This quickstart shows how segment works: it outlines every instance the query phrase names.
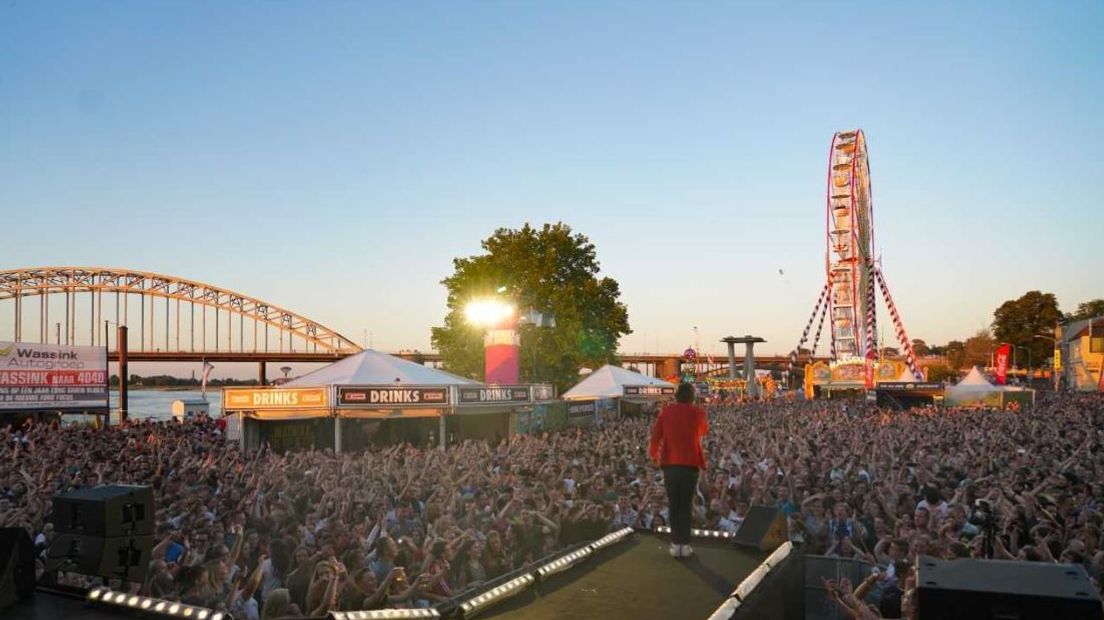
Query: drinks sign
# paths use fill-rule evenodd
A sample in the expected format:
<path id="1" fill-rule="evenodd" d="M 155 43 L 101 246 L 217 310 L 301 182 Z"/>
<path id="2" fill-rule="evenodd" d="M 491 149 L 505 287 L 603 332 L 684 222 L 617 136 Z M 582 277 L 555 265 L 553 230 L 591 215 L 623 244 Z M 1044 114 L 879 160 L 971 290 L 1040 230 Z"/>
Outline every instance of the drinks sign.
<path id="1" fill-rule="evenodd" d="M 340 386 L 337 390 L 337 406 L 351 408 L 381 408 L 434 407 L 449 404 L 449 389 L 445 387 L 411 387 L 389 386 Z"/>
<path id="2" fill-rule="evenodd" d="M 652 396 L 656 397 L 673 396 L 675 392 L 674 386 L 650 385 L 642 385 L 640 386 L 623 386 L 623 396 Z"/>
<path id="3" fill-rule="evenodd" d="M 530 403 L 530 386 L 483 386 L 479 387 L 459 387 L 459 404 L 463 405 L 474 404 L 517 403 Z"/>
<path id="4" fill-rule="evenodd" d="M 569 401 L 567 404 L 567 418 L 574 419 L 593 417 L 596 412 L 596 401 L 590 400 L 588 401 Z"/>
<path id="5" fill-rule="evenodd" d="M 327 388 L 298 388 L 254 389 L 226 388 L 223 393 L 223 410 L 289 409 L 320 408 L 327 406 Z"/>
<path id="6" fill-rule="evenodd" d="M 0 342 L 0 410 L 106 409 L 108 405 L 106 349 L 101 347 L 73 346 L 6 342 Z"/>

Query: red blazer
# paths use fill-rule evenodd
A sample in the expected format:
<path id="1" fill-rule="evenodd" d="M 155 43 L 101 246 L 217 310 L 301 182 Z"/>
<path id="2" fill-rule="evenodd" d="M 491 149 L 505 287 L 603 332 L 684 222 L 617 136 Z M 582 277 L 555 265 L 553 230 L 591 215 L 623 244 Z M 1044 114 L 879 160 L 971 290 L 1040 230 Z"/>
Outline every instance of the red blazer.
<path id="1" fill-rule="evenodd" d="M 658 416 L 653 427 L 649 448 L 649 456 L 661 466 L 674 465 L 692 466 L 705 470 L 705 461 L 700 441 L 707 434 L 708 428 L 705 410 L 691 404 L 675 403 L 665 407 Z"/>

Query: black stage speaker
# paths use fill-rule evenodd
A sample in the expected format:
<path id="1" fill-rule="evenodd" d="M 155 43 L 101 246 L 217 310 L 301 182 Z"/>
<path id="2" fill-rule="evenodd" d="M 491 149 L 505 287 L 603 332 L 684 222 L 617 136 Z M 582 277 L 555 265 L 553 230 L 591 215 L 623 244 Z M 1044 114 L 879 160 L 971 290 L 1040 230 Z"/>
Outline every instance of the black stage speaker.
<path id="1" fill-rule="evenodd" d="M 924 556 L 919 560 L 918 585 L 918 608 L 920 620 L 1014 620 L 1043 619 L 1054 620 L 1087 619 L 1098 620 L 1104 617 L 1100 601 L 1083 566 L 1046 563 L 963 559 L 946 561 Z"/>
<path id="2" fill-rule="evenodd" d="M 734 542 L 740 545 L 756 547 L 762 550 L 772 551 L 788 540 L 788 532 L 785 518 L 782 512 L 776 508 L 764 506 L 752 506 L 734 536 Z"/>
<path id="3" fill-rule="evenodd" d="M 32 540 L 23 528 L 0 528 L 0 610 L 28 597 L 33 593 L 35 582 L 35 570 Z"/>
<path id="4" fill-rule="evenodd" d="M 153 492 L 149 486 L 107 485 L 54 495 L 52 517 L 56 532 L 98 537 L 141 536 L 152 535 L 154 530 Z"/>
<path id="5" fill-rule="evenodd" d="M 117 578 L 134 582 L 144 580 L 151 557 L 152 536 L 118 537 L 109 537 L 105 538 L 65 533 L 56 535 L 48 550 L 47 557 L 47 568 L 54 570 L 108 578 Z"/>

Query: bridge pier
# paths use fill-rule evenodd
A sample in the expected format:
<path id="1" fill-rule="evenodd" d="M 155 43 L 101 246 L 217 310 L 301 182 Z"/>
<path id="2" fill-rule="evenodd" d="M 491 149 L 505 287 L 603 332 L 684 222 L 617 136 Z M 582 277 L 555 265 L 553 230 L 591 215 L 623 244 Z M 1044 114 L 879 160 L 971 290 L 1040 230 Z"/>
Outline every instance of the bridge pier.
<path id="1" fill-rule="evenodd" d="M 720 340 L 728 345 L 728 352 L 730 364 L 729 373 L 730 377 L 735 377 L 734 367 L 735 357 L 735 353 L 734 348 L 737 343 L 745 344 L 744 376 L 746 383 L 746 389 L 748 397 L 753 398 L 759 397 L 760 395 L 756 378 L 754 365 L 755 361 L 753 350 L 754 344 L 766 342 L 763 338 L 748 335 L 739 338 L 730 336 Z"/>
<path id="2" fill-rule="evenodd" d="M 264 386 L 267 384 L 266 373 L 266 361 L 262 360 L 258 362 L 258 382 L 260 386 Z"/>
<path id="3" fill-rule="evenodd" d="M 128 350 L 127 333 L 127 329 L 126 325 L 118 325 L 116 348 L 118 359 L 119 385 L 119 422 L 120 426 L 126 424 L 128 404 L 128 365 L 127 356 Z M 110 411 L 108 414 L 108 423 L 110 416 Z M 104 426 L 109 426 L 106 422 Z"/>

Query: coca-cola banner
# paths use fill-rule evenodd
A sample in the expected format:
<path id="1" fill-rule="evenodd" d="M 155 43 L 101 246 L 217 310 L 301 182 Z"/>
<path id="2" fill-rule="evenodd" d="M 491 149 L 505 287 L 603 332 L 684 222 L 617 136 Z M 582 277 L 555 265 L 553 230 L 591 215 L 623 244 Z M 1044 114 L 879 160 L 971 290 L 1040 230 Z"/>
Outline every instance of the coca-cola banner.
<path id="1" fill-rule="evenodd" d="M 1011 344 L 1005 343 L 996 349 L 994 356 L 995 374 L 996 382 L 1000 385 L 1005 385 L 1009 363 L 1009 359 L 1011 352 Z"/>

